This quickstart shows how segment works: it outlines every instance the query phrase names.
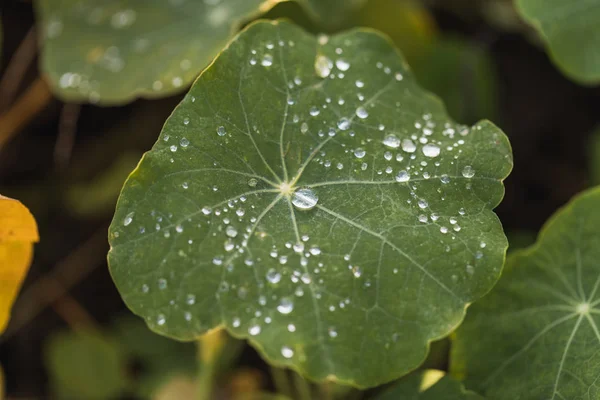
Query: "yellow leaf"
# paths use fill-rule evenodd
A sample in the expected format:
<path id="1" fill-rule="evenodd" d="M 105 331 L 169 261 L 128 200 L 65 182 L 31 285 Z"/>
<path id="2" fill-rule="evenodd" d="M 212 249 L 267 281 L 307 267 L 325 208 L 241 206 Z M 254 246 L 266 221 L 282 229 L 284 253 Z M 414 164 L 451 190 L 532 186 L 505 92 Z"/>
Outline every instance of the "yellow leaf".
<path id="1" fill-rule="evenodd" d="M 0 332 L 4 331 L 8 322 L 12 305 L 28 270 L 33 256 L 33 243 L 39 240 L 37 225 L 34 218 L 28 209 L 20 202 L 0 195 Z"/>

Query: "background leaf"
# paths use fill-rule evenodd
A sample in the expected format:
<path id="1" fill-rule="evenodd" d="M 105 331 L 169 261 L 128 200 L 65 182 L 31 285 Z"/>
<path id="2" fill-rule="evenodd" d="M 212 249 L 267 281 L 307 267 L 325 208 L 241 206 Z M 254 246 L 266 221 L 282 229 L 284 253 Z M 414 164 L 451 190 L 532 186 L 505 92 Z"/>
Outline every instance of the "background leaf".
<path id="1" fill-rule="evenodd" d="M 321 24 L 336 27 L 349 19 L 351 15 L 359 9 L 368 1 L 366 0 L 299 0 L 307 5 Z"/>
<path id="2" fill-rule="evenodd" d="M 133 391 L 142 398 L 151 398 L 162 384 L 166 384 L 172 378 L 193 377 L 197 374 L 196 347 L 191 343 L 182 343 L 168 339 L 151 332 L 143 322 L 133 316 L 127 315 L 117 319 L 114 323 L 114 329 L 107 333 L 117 342 L 129 365 L 141 365 L 143 369 L 136 374 L 134 383 L 130 385 Z"/>
<path id="3" fill-rule="evenodd" d="M 65 100 L 98 102 L 104 104 L 120 104 L 128 102 L 137 97 L 161 97 L 183 91 L 222 48 L 228 41 L 236 25 L 241 20 L 259 12 L 259 8 L 269 7 L 275 2 L 262 0 L 226 0 L 188 1 L 138 0 L 110 0 L 99 3 L 94 0 L 65 0 L 58 2 L 50 0 L 36 0 L 36 6 L 39 20 L 43 26 L 42 34 L 42 67 L 55 93 Z"/>
<path id="4" fill-rule="evenodd" d="M 376 400 L 476 400 L 483 400 L 483 398 L 475 393 L 466 391 L 459 383 L 441 371 L 437 370 L 427 370 L 414 373 L 401 380 L 390 389 L 383 394 L 376 397 Z"/>
<path id="5" fill-rule="evenodd" d="M 226 44 L 240 23 L 270 9 L 281 0 L 200 0 L 196 1 L 132 0 L 110 0 L 99 3 L 94 0 L 36 0 L 37 14 L 44 28 L 41 35 L 42 47 L 42 67 L 55 94 L 67 101 L 87 101 L 107 105 L 124 104 L 138 97 L 152 98 L 162 97 L 183 91 Z M 300 0 L 321 22 L 333 26 L 338 26 L 363 4 L 365 0 Z"/>
<path id="6" fill-rule="evenodd" d="M 33 243 L 39 240 L 36 221 L 29 211 L 21 202 L 0 195 L 0 264 L 3 268 L 0 268 L 0 332 L 4 331 L 8 322 L 12 305 L 30 266 L 33 255 Z"/>
<path id="7" fill-rule="evenodd" d="M 497 87 L 497 79 L 490 54 L 484 49 L 459 37 L 446 37 L 436 41 L 433 45 L 427 56 L 416 61 L 413 66 L 419 82 L 424 88 L 439 95 L 446 105 L 450 116 L 462 122 L 471 123 L 482 118 L 494 119 L 497 115 L 496 111 Z"/>
<path id="8" fill-rule="evenodd" d="M 600 0 L 515 0 L 518 10 L 525 19 L 537 29 L 548 46 L 550 54 L 559 68 L 572 79 L 582 84 L 598 84 L 600 80 Z"/>
<path id="9" fill-rule="evenodd" d="M 588 142 L 586 147 L 588 151 L 589 177 L 589 185 L 591 186 L 600 185 L 600 126 L 593 131 L 589 137 Z"/>
<path id="10" fill-rule="evenodd" d="M 439 32 L 434 17 L 430 11 L 421 1 L 405 0 L 370 0 L 358 16 L 356 26 L 368 26 L 383 32 L 391 38 L 396 46 L 401 50 L 408 63 L 412 66 L 429 56 L 432 48 L 438 39 Z"/>
<path id="11" fill-rule="evenodd" d="M 487 121 L 470 129 L 451 122 L 439 101 L 420 89 L 400 56 L 385 38 L 370 32 L 354 31 L 319 41 L 290 23 L 255 23 L 241 34 L 202 75 L 168 121 L 152 151 L 147 153 L 124 187 L 110 231 L 111 250 L 109 260 L 111 272 L 124 301 L 156 331 L 186 341 L 222 325 L 236 336 L 249 338 L 270 362 L 291 367 L 315 380 L 334 379 L 361 387 L 377 385 L 411 371 L 425 359 L 429 341 L 448 335 L 463 318 L 465 306 L 489 291 L 499 276 L 507 244 L 496 216 L 492 211 L 504 194 L 502 182 L 512 167 L 510 148 L 504 133 Z"/>
<path id="12" fill-rule="evenodd" d="M 598 289 L 600 285 L 600 272 L 597 261 L 600 256 L 600 250 L 598 246 L 600 219 L 597 209 L 600 199 L 600 190 L 596 188 L 581 194 L 553 217 L 542 231 L 536 244 L 529 249 L 512 254 L 509 258 L 505 273 L 496 287 L 490 294 L 470 308 L 466 320 L 457 332 L 451 358 L 453 374 L 466 378 L 468 386 L 476 388 L 491 399 L 594 399 L 600 396 L 597 379 L 600 373 L 600 332 L 598 328 Z"/>
<path id="13" fill-rule="evenodd" d="M 59 399 L 105 399 L 116 398 L 126 387 L 124 355 L 116 342 L 93 332 L 79 331 L 60 333 L 51 338 L 47 344 L 46 351 L 46 364 L 51 376 L 54 390 Z"/>

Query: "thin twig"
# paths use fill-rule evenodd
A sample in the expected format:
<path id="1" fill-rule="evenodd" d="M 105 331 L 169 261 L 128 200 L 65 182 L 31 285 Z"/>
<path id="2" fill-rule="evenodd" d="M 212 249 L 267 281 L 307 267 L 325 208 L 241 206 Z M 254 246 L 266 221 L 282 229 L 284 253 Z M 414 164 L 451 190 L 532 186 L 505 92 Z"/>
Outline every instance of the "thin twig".
<path id="1" fill-rule="evenodd" d="M 13 101 L 16 94 L 29 67 L 35 58 L 37 51 L 36 33 L 33 26 L 28 32 L 13 55 L 0 81 L 0 112 L 6 110 Z"/>
<path id="2" fill-rule="evenodd" d="M 9 110 L 0 116 L 0 149 L 15 135 L 36 115 L 49 103 L 52 98 L 50 91 L 45 81 L 40 76 L 29 87 Z"/>
<path id="3" fill-rule="evenodd" d="M 74 298 L 70 294 L 63 293 L 62 295 L 52 306 L 54 310 L 69 326 L 74 331 L 78 331 L 83 329 L 87 331 L 93 331 L 100 332 L 101 328 L 99 324 L 83 306 Z M 56 284 L 60 286 L 59 282 L 55 282 Z"/>
<path id="4" fill-rule="evenodd" d="M 60 170 L 65 168 L 68 164 L 71 158 L 72 150 L 74 145 L 77 128 L 77 123 L 81 108 L 81 104 L 73 103 L 68 103 L 63 106 L 60 116 L 58 135 L 54 150 L 54 160 L 56 167 Z"/>
<path id="5" fill-rule="evenodd" d="M 8 329 L 0 339 L 1 342 L 8 339 L 33 319 L 50 304 L 63 297 L 68 290 L 87 276 L 98 266 L 104 263 L 108 249 L 107 238 L 107 227 L 104 226 L 92 235 L 89 239 L 68 255 L 65 259 L 58 263 L 53 270 L 33 283 L 18 297 Z"/>

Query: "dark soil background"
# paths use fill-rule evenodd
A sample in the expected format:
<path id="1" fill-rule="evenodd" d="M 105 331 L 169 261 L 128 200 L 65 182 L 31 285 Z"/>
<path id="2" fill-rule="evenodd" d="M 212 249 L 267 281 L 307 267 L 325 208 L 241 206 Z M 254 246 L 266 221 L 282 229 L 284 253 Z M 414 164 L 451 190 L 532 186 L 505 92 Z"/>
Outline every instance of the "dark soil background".
<path id="1" fill-rule="evenodd" d="M 117 156 L 126 151 L 142 153 L 150 148 L 156 139 L 164 121 L 181 98 L 177 96 L 156 101 L 139 100 L 127 106 L 115 108 L 102 108 L 90 105 L 74 106 L 52 99 L 42 111 L 34 115 L 13 140 L 0 150 L 0 193 L 23 201 L 37 218 L 42 239 L 36 248 L 36 256 L 15 308 L 9 329 L 0 340 L 0 362 L 4 368 L 8 395 L 14 398 L 49 398 L 48 377 L 44 363 L 43 346 L 49 334 L 92 318 L 94 324 L 105 325 L 125 309 L 108 273 L 105 258 L 108 247 L 105 233 L 111 218 L 111 208 L 81 217 L 71 212 L 65 202 L 64 191 L 72 185 L 90 181 L 111 165 Z M 580 86 L 570 81 L 557 70 L 541 47 L 531 42 L 525 35 L 498 30 L 479 14 L 465 16 L 434 5 L 433 14 L 441 31 L 466 36 L 490 51 L 498 78 L 498 116 L 494 121 L 507 133 L 513 146 L 515 167 L 506 184 L 506 196 L 497 211 L 508 235 L 525 232 L 535 234 L 549 216 L 574 195 L 589 185 L 588 159 L 590 134 L 600 123 L 600 89 Z M 4 35 L 0 70 L 3 74 L 13 55 L 31 28 L 34 20 L 31 4 L 27 1 L 1 0 L 0 5 Z M 25 70 L 19 93 L 23 92 L 40 75 L 35 60 Z M 262 368 L 262 360 L 250 349 L 245 349 L 240 363 Z M 69 129 L 69 121 L 76 121 L 76 127 Z"/>

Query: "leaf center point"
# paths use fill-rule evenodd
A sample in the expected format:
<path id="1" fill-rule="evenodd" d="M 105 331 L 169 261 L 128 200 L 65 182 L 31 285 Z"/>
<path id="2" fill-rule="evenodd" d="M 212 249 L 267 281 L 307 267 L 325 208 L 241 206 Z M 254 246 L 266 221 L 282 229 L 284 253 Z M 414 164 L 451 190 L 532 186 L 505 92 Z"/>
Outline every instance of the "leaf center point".
<path id="1" fill-rule="evenodd" d="M 590 304 L 588 303 L 582 303 L 578 305 L 576 309 L 577 313 L 582 314 L 588 314 L 590 311 Z"/>
<path id="2" fill-rule="evenodd" d="M 278 187 L 279 190 L 281 194 L 287 197 L 289 197 L 294 193 L 295 189 L 293 185 L 293 183 L 287 182 L 282 182 Z"/>

